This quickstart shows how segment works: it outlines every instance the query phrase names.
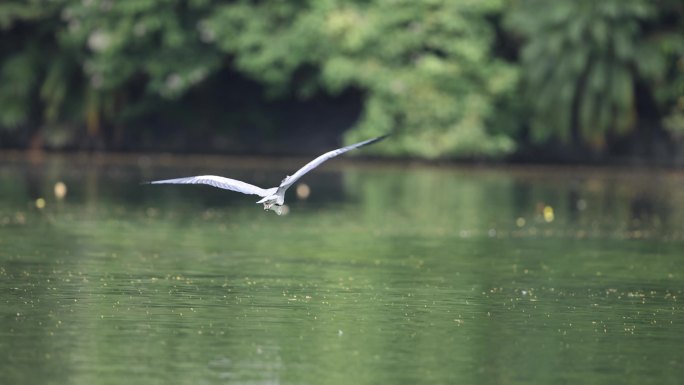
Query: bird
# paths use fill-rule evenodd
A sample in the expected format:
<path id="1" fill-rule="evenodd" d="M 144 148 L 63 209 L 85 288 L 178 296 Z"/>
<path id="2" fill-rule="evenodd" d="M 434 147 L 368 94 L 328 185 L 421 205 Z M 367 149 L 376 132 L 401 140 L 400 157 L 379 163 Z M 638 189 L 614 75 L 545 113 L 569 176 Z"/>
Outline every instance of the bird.
<path id="1" fill-rule="evenodd" d="M 239 180 L 213 175 L 204 175 L 144 182 L 144 184 L 203 184 L 219 188 L 262 197 L 256 204 L 263 204 L 264 210 L 272 210 L 278 215 L 283 215 L 283 205 L 285 201 L 285 193 L 294 183 L 306 174 L 326 161 L 349 151 L 355 149 L 378 142 L 386 138 L 389 134 L 366 140 L 327 152 L 319 156 L 303 166 L 292 175 L 287 175 L 281 182 L 279 186 L 265 189 Z"/>

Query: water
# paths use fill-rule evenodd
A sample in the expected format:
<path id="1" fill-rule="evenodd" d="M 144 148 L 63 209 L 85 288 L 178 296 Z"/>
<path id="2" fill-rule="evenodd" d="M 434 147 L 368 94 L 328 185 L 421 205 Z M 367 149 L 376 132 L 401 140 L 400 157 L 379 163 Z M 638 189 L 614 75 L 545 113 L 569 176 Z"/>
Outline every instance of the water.
<path id="1" fill-rule="evenodd" d="M 133 378 L 143 384 L 452 384 L 679 384 L 684 370 L 684 213 L 684 174 L 664 171 L 520 168 L 462 168 L 351 164 L 341 158 L 305 177 L 312 196 L 300 201 L 293 190 L 288 193 L 289 215 L 278 217 L 254 204 L 255 198 L 199 186 L 139 186 L 139 180 L 213 173 L 234 176 L 268 187 L 303 161 L 253 160 L 244 164 L 218 158 L 112 158 L 49 157 L 31 162 L 6 157 L 0 165 L 0 384 L 118 384 Z M 63 200 L 56 199 L 53 189 L 62 180 L 69 191 Z"/>

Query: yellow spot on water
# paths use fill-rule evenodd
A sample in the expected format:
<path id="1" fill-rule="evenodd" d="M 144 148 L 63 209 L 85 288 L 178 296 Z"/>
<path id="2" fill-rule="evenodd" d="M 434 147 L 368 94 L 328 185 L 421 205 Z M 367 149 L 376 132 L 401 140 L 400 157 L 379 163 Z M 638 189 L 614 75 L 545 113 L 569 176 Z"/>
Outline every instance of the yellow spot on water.
<path id="1" fill-rule="evenodd" d="M 554 219 L 554 211 L 552 207 L 550 206 L 545 206 L 543 209 L 543 216 L 545 221 L 548 222 L 552 222 Z"/>
<path id="2" fill-rule="evenodd" d="M 66 185 L 62 182 L 61 181 L 56 183 L 54 187 L 54 191 L 55 197 L 59 200 L 60 200 L 64 199 L 67 193 L 67 189 Z"/>
<path id="3" fill-rule="evenodd" d="M 26 218 L 23 212 L 18 212 L 16 213 L 15 214 L 15 220 L 18 224 L 22 224 L 22 225 L 26 223 Z"/>
<path id="4" fill-rule="evenodd" d="M 46 204 L 46 202 L 44 198 L 38 198 L 37 200 L 36 198 L 35 204 L 36 208 L 41 209 L 45 208 Z"/>
<path id="5" fill-rule="evenodd" d="M 296 190 L 296 194 L 299 199 L 304 200 L 308 198 L 310 194 L 310 188 L 307 184 L 301 183 L 297 185 Z"/>

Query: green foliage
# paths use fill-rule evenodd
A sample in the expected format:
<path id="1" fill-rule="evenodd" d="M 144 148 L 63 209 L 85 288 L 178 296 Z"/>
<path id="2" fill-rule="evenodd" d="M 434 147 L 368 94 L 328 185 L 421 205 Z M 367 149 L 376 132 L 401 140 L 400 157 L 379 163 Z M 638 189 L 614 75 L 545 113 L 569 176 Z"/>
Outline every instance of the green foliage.
<path id="1" fill-rule="evenodd" d="M 41 126 L 47 137 L 72 137 L 84 127 L 91 136 L 101 135 L 102 126 L 116 124 L 125 116 L 129 107 L 137 108 L 156 96 L 175 98 L 199 83 L 218 68 L 223 55 L 202 41 L 197 23 L 210 9 L 205 1 L 164 0 L 78 1 L 35 1 L 0 4 L 0 26 L 4 29 L 0 50 L 8 59 L 0 59 L 0 80 L 9 87 L 0 88 L 0 126 L 7 128 L 35 125 Z M 127 101 L 131 89 L 141 87 L 148 92 Z M 11 39 L 27 38 L 26 45 L 11 44 Z M 21 29 L 27 27 L 37 27 L 35 32 L 27 33 Z"/>
<path id="2" fill-rule="evenodd" d="M 0 5 L 0 31 L 8 29 L 19 23 L 30 21 L 40 21 L 51 16 L 54 10 L 59 8 L 60 3 L 65 2 L 62 0 L 53 1 L 45 0 L 5 0 Z"/>
<path id="3" fill-rule="evenodd" d="M 350 142 L 393 131 L 394 138 L 370 149 L 383 155 L 431 158 L 450 157 L 497 157 L 515 151 L 517 130 L 529 115 L 531 139 L 538 144 L 557 139 L 602 148 L 607 138 L 631 133 L 640 121 L 635 85 L 644 86 L 656 105 L 655 115 L 674 137 L 684 137 L 684 13 L 679 0 L 604 0 L 513 1 L 497 0 L 372 0 L 224 1 L 214 0 L 8 0 L 0 2 L 0 129 L 18 137 L 40 135 L 54 145 L 68 144 L 85 133 L 100 140 L 106 131 L 136 130 L 135 119 L 147 115 L 170 117 L 185 114 L 168 106 L 194 90 L 206 101 L 214 95 L 206 90 L 210 77 L 230 68 L 266 86 L 269 96 L 304 99 L 356 90 L 363 96 L 362 115 L 345 137 Z M 502 41 L 511 43 L 522 36 L 522 53 L 518 62 L 498 59 Z M 221 115 L 219 100 L 215 106 L 206 106 L 207 115 Z M 173 105 L 190 110 L 184 100 Z M 234 83 L 211 85 L 219 90 Z M 236 123 L 220 130 L 238 130 Z"/>
<path id="4" fill-rule="evenodd" d="M 44 1 L 32 0 L 34 1 L 11 1 L 0 3 L 0 85 L 0 129 L 14 130 L 26 124 L 31 118 L 34 101 L 37 97 L 37 87 L 40 86 L 45 68 L 45 56 L 50 56 L 43 49 L 42 41 L 47 33 L 42 29 L 37 29 L 34 33 L 33 39 L 25 39 L 18 38 L 13 40 L 4 38 L 8 30 L 19 24 L 42 20 L 47 23 L 55 14 L 57 6 Z"/>
<path id="5" fill-rule="evenodd" d="M 31 104 L 32 92 L 37 81 L 34 69 L 37 65 L 35 61 L 36 57 L 29 52 L 12 55 L 12 56 L 4 60 L 0 69 L 0 81 L 3 85 L 0 89 L 0 105 L 2 105 L 2 113 L 0 113 L 0 125 L 9 129 L 13 129 L 26 122 L 30 114 L 29 108 Z"/>
<path id="6" fill-rule="evenodd" d="M 667 114 L 663 118 L 663 125 L 679 142 L 684 142 L 684 8 L 679 0 L 663 0 L 659 8 L 659 19 L 666 21 L 652 38 L 653 43 L 657 48 L 660 54 L 666 58 L 667 66 L 665 70 L 666 76 L 656 84 L 655 93 L 657 100 Z"/>
<path id="7" fill-rule="evenodd" d="M 377 151 L 392 155 L 408 155 L 426 157 L 500 155 L 510 152 L 515 147 L 511 139 L 502 135 L 493 135 L 487 131 L 487 124 L 493 113 L 493 103 L 498 96 L 511 91 L 516 82 L 516 72 L 513 67 L 493 58 L 490 52 L 494 32 L 484 17 L 499 11 L 502 6 L 500 1 L 461 2 L 443 1 L 416 2 L 412 1 L 330 1 L 260 3 L 242 2 L 223 6 L 205 23 L 220 48 L 233 55 L 237 67 L 269 85 L 274 95 L 293 89 L 305 98 L 319 88 L 334 94 L 348 88 L 360 89 L 366 94 L 362 120 L 346 135 L 349 142 L 388 132 L 398 133 L 393 140 L 376 147 Z"/>
<path id="8" fill-rule="evenodd" d="M 205 1 L 164 0 L 120 0 L 116 1 L 85 1 L 71 2 L 63 11 L 63 18 L 70 28 L 62 34 L 63 43 L 87 48 L 88 54 L 84 61 L 84 71 L 94 89 L 113 90 L 142 76 L 146 83 L 148 91 L 167 97 L 176 97 L 203 80 L 220 65 L 221 54 L 203 41 L 198 23 L 211 9 Z"/>
<path id="9" fill-rule="evenodd" d="M 640 80 L 650 82 L 662 75 L 664 60 L 644 38 L 640 22 L 654 18 L 654 8 L 645 0 L 608 0 L 599 2 L 590 0 L 562 1 L 523 0 L 514 5 L 506 20 L 507 27 L 526 38 L 521 61 L 525 91 L 533 113 L 531 124 L 533 139 L 539 143 L 552 138 L 580 141 L 601 148 L 607 134 L 623 134 L 633 129 L 636 121 L 635 83 Z"/>

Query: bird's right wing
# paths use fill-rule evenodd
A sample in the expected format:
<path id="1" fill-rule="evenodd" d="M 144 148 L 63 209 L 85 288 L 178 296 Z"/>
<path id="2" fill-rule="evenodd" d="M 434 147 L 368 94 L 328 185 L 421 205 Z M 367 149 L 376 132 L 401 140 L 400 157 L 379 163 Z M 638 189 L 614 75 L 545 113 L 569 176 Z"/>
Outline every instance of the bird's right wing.
<path id="1" fill-rule="evenodd" d="M 173 179 L 161 180 L 146 182 L 148 184 L 204 184 L 223 189 L 239 192 L 245 194 L 257 195 L 263 197 L 269 195 L 269 191 L 253 185 L 237 180 L 218 176 L 208 175 L 201 176 L 197 176 Z"/>
<path id="2" fill-rule="evenodd" d="M 374 143 L 384 139 L 390 135 L 383 135 L 383 136 L 370 139 L 331 151 L 321 155 L 308 163 L 298 170 L 291 176 L 286 177 L 281 183 L 278 190 L 286 190 L 294 183 L 304 175 L 324 162 L 332 158 L 354 149 Z"/>

